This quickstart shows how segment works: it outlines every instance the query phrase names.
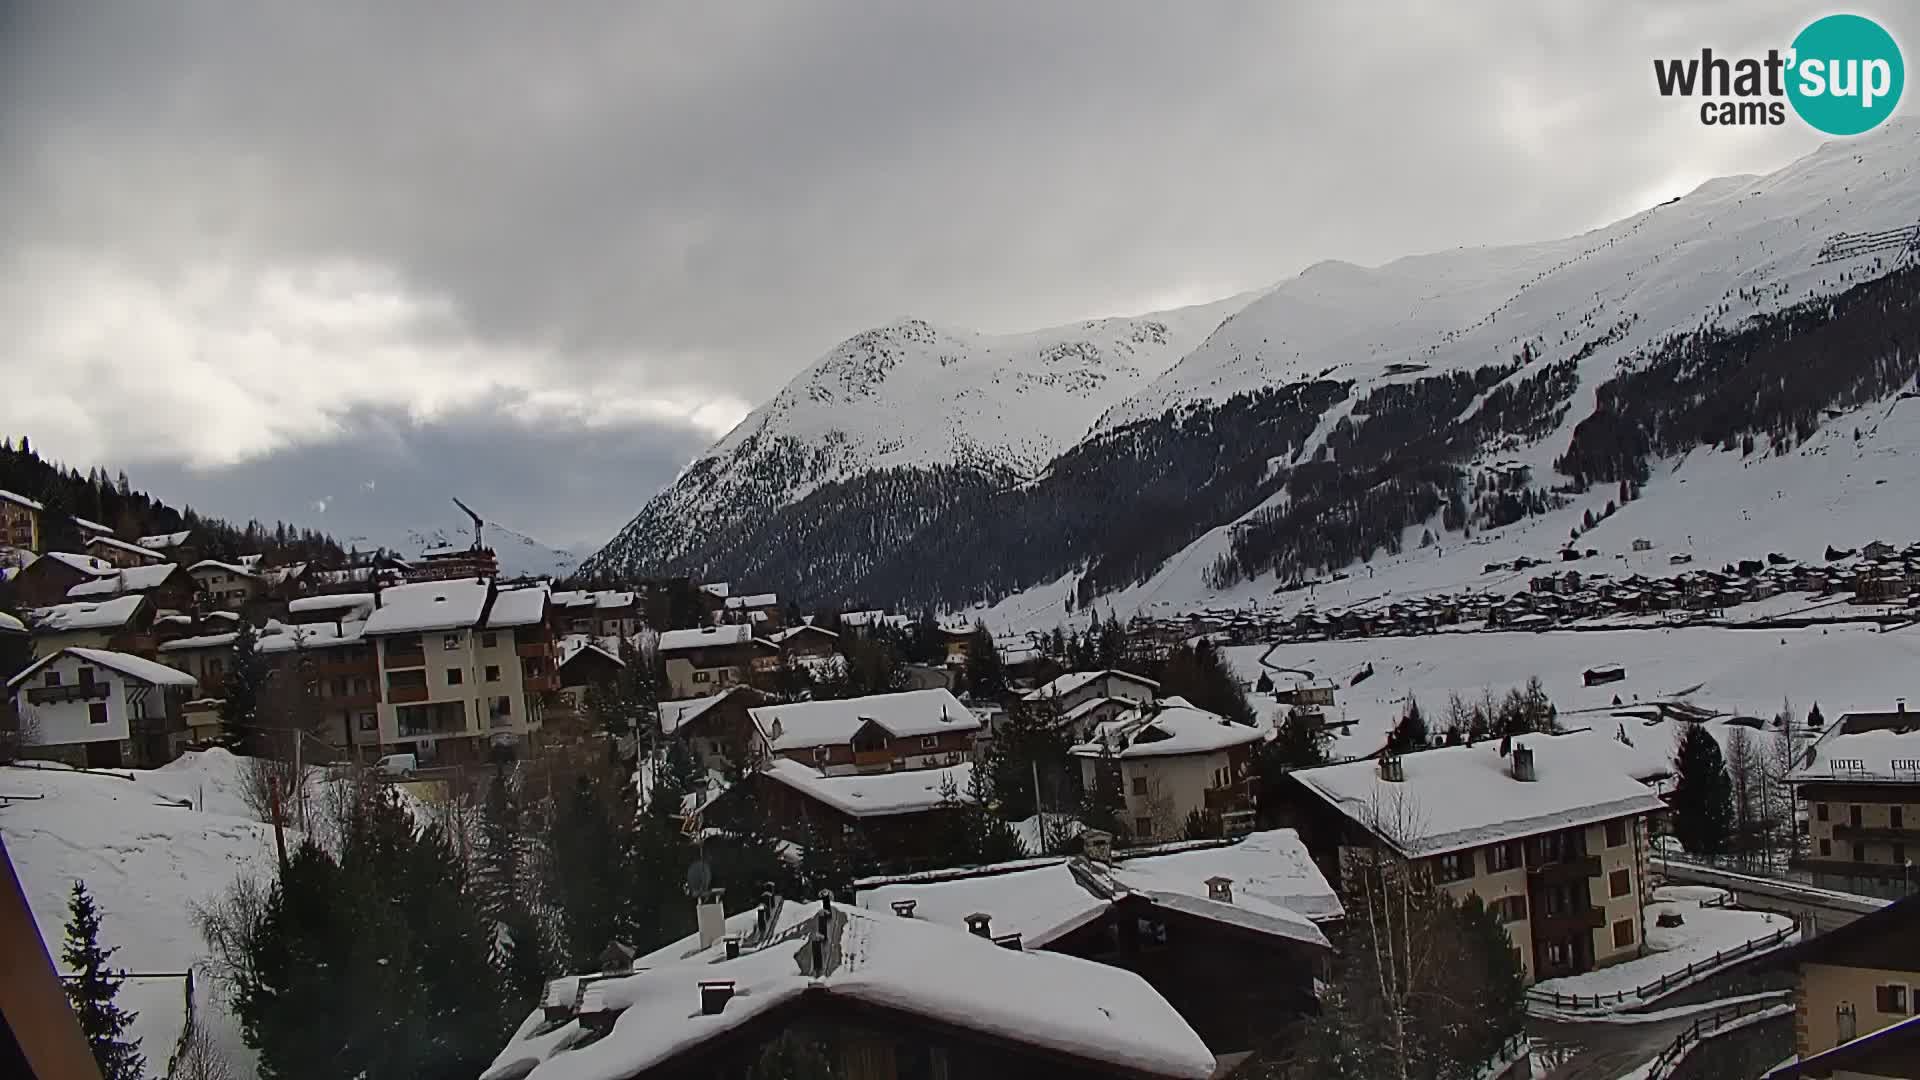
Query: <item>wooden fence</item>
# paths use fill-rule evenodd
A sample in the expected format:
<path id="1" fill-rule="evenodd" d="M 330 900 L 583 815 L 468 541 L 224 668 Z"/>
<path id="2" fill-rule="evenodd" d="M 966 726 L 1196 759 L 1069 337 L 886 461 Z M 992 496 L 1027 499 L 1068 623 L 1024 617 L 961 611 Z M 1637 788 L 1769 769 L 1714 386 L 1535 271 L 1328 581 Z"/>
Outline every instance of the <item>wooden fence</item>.
<path id="1" fill-rule="evenodd" d="M 1632 989 L 1594 995 L 1564 994 L 1532 988 L 1527 993 L 1532 1000 L 1559 1008 L 1585 1008 L 1598 1009 L 1609 1004 L 1622 1004 L 1630 999 L 1639 1002 L 1660 997 L 1700 976 L 1759 951 L 1775 947 L 1785 942 L 1800 929 L 1797 924 L 1751 939 L 1736 946 L 1715 952 L 1711 957 L 1690 963 L 1678 971 L 1670 972 Z"/>

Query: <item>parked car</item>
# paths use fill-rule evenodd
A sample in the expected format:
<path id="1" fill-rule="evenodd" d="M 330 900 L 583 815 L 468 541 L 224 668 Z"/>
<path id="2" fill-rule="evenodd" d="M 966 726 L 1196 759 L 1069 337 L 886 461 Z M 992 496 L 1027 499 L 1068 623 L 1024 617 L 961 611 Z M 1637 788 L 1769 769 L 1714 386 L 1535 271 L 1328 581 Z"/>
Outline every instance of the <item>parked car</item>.
<path id="1" fill-rule="evenodd" d="M 417 770 L 417 756 L 411 752 L 382 756 L 374 765 L 375 772 L 383 778 L 412 778 Z"/>

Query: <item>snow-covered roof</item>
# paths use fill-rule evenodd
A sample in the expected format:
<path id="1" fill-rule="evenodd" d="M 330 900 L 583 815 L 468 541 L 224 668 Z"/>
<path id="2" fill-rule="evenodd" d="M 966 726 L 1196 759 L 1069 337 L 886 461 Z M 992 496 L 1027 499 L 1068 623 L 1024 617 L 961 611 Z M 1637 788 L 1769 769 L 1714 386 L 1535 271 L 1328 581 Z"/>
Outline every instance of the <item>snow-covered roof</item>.
<path id="1" fill-rule="evenodd" d="M 122 652 L 92 648 L 68 647 L 45 656 L 17 674 L 7 684 L 9 689 L 19 686 L 41 669 L 61 657 L 70 655 L 87 663 L 111 669 L 135 679 L 155 685 L 193 687 L 198 681 L 192 676 L 160 663 Z"/>
<path id="2" fill-rule="evenodd" d="M 659 702 L 659 707 L 662 734 L 672 734 L 682 726 L 696 719 L 732 694 L 747 692 L 747 687 L 735 686 L 717 693 L 700 697 Z"/>
<path id="3" fill-rule="evenodd" d="M 1832 735 L 1820 740 L 1810 751 L 1810 760 L 1804 762 L 1790 774 L 1793 782 L 1826 781 L 1920 784 L 1920 727 L 1906 730 L 1875 730 Z M 1920 713 L 1914 719 L 1920 724 Z"/>
<path id="4" fill-rule="evenodd" d="M 913 917 L 964 930 L 968 914 L 988 913 L 994 935 L 1020 933 L 1024 948 L 1040 948 L 1108 913 L 1113 900 L 1093 893 L 1074 874 L 1070 859 L 1054 858 L 942 873 L 908 875 L 906 879 L 877 879 L 886 882 L 866 887 L 856 882 L 855 903 L 873 912 L 891 914 L 894 902 L 913 900 Z"/>
<path id="5" fill-rule="evenodd" d="M 118 628 L 128 623 L 147 600 L 143 594 L 127 594 L 107 600 L 95 602 L 73 602 L 35 609 L 29 616 L 35 629 L 39 633 L 58 633 L 72 631 Z"/>
<path id="6" fill-rule="evenodd" d="M 618 1014 L 608 1035 L 581 1045 L 578 1020 L 546 1022 L 536 1010 L 481 1079 L 576 1080 L 633 1076 L 672 1062 L 678 1056 L 807 996 L 884 1009 L 1100 1066 L 1157 1076 L 1203 1080 L 1215 1071 L 1214 1055 L 1180 1015 L 1140 975 L 1075 957 L 1005 948 L 979 937 L 929 922 L 838 906 L 824 919 L 802 919 L 764 945 L 728 960 L 723 943 L 681 961 L 590 982 L 580 992 L 601 1009 Z M 731 980 L 734 993 L 718 1013 L 706 1014 L 698 1006 L 701 980 Z M 809 936 L 824 929 L 824 970 L 810 974 L 804 967 Z"/>
<path id="7" fill-rule="evenodd" d="M 375 594 L 366 592 L 353 592 L 349 593 L 327 594 L 296 598 L 288 602 L 289 614 L 300 614 L 348 610 L 364 606 L 371 609 L 375 602 Z"/>
<path id="8" fill-rule="evenodd" d="M 752 625 L 746 624 L 729 624 L 727 625 L 663 631 L 659 636 L 658 649 L 660 653 L 707 647 L 719 647 L 743 644 L 755 641 Z"/>
<path id="9" fill-rule="evenodd" d="M 160 652 L 173 652 L 190 651 L 200 649 L 229 647 L 237 640 L 238 631 L 183 637 L 162 643 L 157 647 Z"/>
<path id="10" fill-rule="evenodd" d="M 163 561 L 167 556 L 148 548 L 119 540 L 110 535 L 94 535 L 87 540 L 87 547 L 98 545 L 129 553 L 146 560 Z"/>
<path id="11" fill-rule="evenodd" d="M 0 632 L 22 633 L 26 632 L 26 626 L 21 620 L 6 612 L 0 610 Z"/>
<path id="12" fill-rule="evenodd" d="M 699 587 L 701 591 L 718 598 L 726 598 L 729 594 L 730 586 L 728 582 L 704 583 Z"/>
<path id="13" fill-rule="evenodd" d="M 590 607 L 601 609 L 617 609 L 631 606 L 636 602 L 637 594 L 630 591 L 602 590 L 562 590 L 551 593 L 551 605 L 561 608 Z"/>
<path id="14" fill-rule="evenodd" d="M 143 536 L 136 539 L 135 543 L 142 547 L 157 550 L 164 550 L 185 544 L 191 535 L 191 530 L 181 530 L 175 532 Z"/>
<path id="15" fill-rule="evenodd" d="M 1023 695 L 1025 700 L 1035 701 L 1068 695 L 1103 677 L 1110 676 L 1130 681 L 1153 690 L 1158 690 L 1159 682 L 1128 672 L 1115 669 L 1106 669 L 1086 672 L 1076 672 L 1060 675 L 1050 682 Z"/>
<path id="16" fill-rule="evenodd" d="M 1366 760 L 1294 771 L 1291 775 L 1307 789 L 1410 856 L 1432 855 L 1664 809 L 1663 801 L 1614 762 L 1596 762 L 1591 737 L 1535 735 L 1515 738 L 1512 745 L 1532 750 L 1536 780 L 1523 782 L 1512 777 L 1509 758 L 1500 756 L 1498 739 L 1471 746 L 1443 747 L 1402 756 L 1403 782 L 1382 780 L 1378 762 Z"/>
<path id="17" fill-rule="evenodd" d="M 729 609 L 764 608 L 778 606 L 778 598 L 776 593 L 762 593 L 749 595 L 731 596 L 726 598 L 725 606 Z"/>
<path id="18" fill-rule="evenodd" d="M 263 653 L 278 653 L 326 648 L 357 643 L 362 640 L 365 623 L 361 621 L 344 621 L 338 624 L 331 622 L 321 622 L 288 626 L 272 624 L 257 638 L 257 649 Z"/>
<path id="19" fill-rule="evenodd" d="M 80 600 L 95 597 L 108 597 L 128 593 L 143 592 L 166 585 L 178 568 L 172 562 L 126 568 L 110 576 L 103 576 L 73 585 L 66 594 L 69 599 Z"/>
<path id="20" fill-rule="evenodd" d="M 1082 756 L 1099 756 L 1106 753 L 1126 759 L 1199 753 L 1213 753 L 1263 740 L 1268 731 L 1257 726 L 1237 723 L 1192 705 L 1179 696 L 1161 700 L 1157 708 L 1142 709 L 1100 725 L 1092 741 L 1072 748 L 1072 753 Z"/>
<path id="21" fill-rule="evenodd" d="M 1262 904 L 1313 920 L 1341 917 L 1344 912 L 1336 892 L 1313 861 L 1303 841 L 1294 829 L 1275 829 L 1251 833 L 1231 843 L 1212 843 L 1126 857 L 1112 867 L 1112 877 L 1130 890 L 1152 894 L 1181 893 L 1203 898 L 1209 897 L 1208 879 L 1219 877 L 1230 878 L 1234 904 L 1258 909 Z"/>
<path id="22" fill-rule="evenodd" d="M 106 577 L 118 573 L 118 568 L 96 557 L 73 553 L 61 552 L 49 552 L 42 556 L 94 577 Z"/>
<path id="23" fill-rule="evenodd" d="M 544 585 L 497 591 L 491 608 L 487 615 L 486 628 L 497 629 L 533 625 L 545 621 L 549 593 Z"/>
<path id="24" fill-rule="evenodd" d="M 763 770 L 764 775 L 852 817 L 870 817 L 920 812 L 936 808 L 944 801 L 944 788 L 950 780 L 958 799 L 967 802 L 973 764 L 969 762 L 942 769 L 923 769 L 882 773 L 827 776 L 812 766 L 784 758 L 774 758 Z"/>
<path id="25" fill-rule="evenodd" d="M 365 632 L 370 635 L 417 632 L 471 627 L 479 621 L 486 601 L 489 585 L 485 580 L 468 578 L 403 584 L 386 589 L 380 595 L 379 606 L 368 619 Z"/>
<path id="26" fill-rule="evenodd" d="M 0 501 L 12 503 L 34 511 L 44 511 L 44 505 L 38 501 L 31 499 L 8 490 L 0 489 Z"/>
<path id="27" fill-rule="evenodd" d="M 77 516 L 73 516 L 71 520 L 76 527 L 85 533 L 110 536 L 114 530 L 104 524 Z"/>
<path id="28" fill-rule="evenodd" d="M 768 635 L 768 639 L 776 644 L 783 644 L 788 640 L 799 634 L 808 632 L 821 634 L 831 638 L 838 638 L 838 633 L 809 623 L 780 630 Z"/>
<path id="29" fill-rule="evenodd" d="M 761 706 L 750 710 L 750 715 L 771 748 L 777 752 L 817 746 L 847 744 L 862 726 L 872 721 L 893 737 L 904 738 L 948 732 L 970 732 L 978 729 L 981 721 L 944 687 L 843 699 L 813 701 Z"/>
<path id="30" fill-rule="evenodd" d="M 222 571 L 236 576 L 254 578 L 260 575 L 252 568 L 238 563 L 230 563 L 206 558 L 188 567 L 188 573 L 196 573 L 204 571 Z"/>

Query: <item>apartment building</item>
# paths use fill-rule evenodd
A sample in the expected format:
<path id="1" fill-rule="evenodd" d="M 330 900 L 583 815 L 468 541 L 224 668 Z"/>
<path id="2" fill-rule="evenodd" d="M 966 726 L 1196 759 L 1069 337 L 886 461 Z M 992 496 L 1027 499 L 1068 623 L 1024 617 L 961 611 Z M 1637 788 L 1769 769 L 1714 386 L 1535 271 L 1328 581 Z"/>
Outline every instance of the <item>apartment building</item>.
<path id="1" fill-rule="evenodd" d="M 1255 726 L 1232 722 L 1175 696 L 1144 706 L 1095 727 L 1091 740 L 1074 746 L 1070 752 L 1080 763 L 1087 791 L 1119 789 L 1125 801 L 1124 821 L 1134 842 L 1153 842 L 1183 838 L 1189 816 L 1197 811 L 1219 817 L 1223 828 L 1238 832 L 1251 827 L 1253 807 L 1251 793 L 1253 753 L 1267 732 Z"/>
<path id="2" fill-rule="evenodd" d="M 512 745 L 540 727 L 540 696 L 557 689 L 553 639 L 547 624 L 547 590 L 543 587 L 502 590 L 490 579 L 458 579 L 405 584 L 383 590 L 361 633 L 377 650 L 380 678 L 376 710 L 379 745 L 388 752 L 415 752 L 423 763 L 481 760 L 492 745 Z"/>
<path id="3" fill-rule="evenodd" d="M 1895 711 L 1847 713 L 1840 717 L 1809 750 L 1790 778 L 1807 810 L 1809 840 L 1804 865 L 1814 873 L 1816 882 L 1830 887 L 1884 892 L 1886 884 L 1910 882 L 1916 859 L 1920 859 L 1920 713 L 1909 713 L 1903 701 Z"/>
<path id="4" fill-rule="evenodd" d="M 379 719 L 381 679 L 376 646 L 364 636 L 364 622 L 346 621 L 288 625 L 271 622 L 255 643 L 275 682 L 289 690 L 282 700 L 296 701 L 302 714 L 291 719 L 327 743 L 364 761 L 379 756 L 381 745 Z"/>
<path id="5" fill-rule="evenodd" d="M 1834 1077 L 1855 1080 L 1920 1077 L 1920 1010 L 1913 997 L 1920 984 L 1920 897 L 1909 897 L 1793 947 L 1786 956 L 1798 969 L 1795 1008 L 1796 1059 L 1767 1074 L 1767 1080 Z"/>
<path id="6" fill-rule="evenodd" d="M 597 638 L 612 637 L 626 638 L 638 632 L 644 623 L 638 594 L 632 591 L 610 590 L 564 590 L 552 592 L 550 602 L 550 618 L 555 636 L 584 635 Z"/>
<path id="7" fill-rule="evenodd" d="M 732 685 L 758 682 L 772 675 L 782 661 L 779 646 L 756 635 L 753 623 L 741 623 L 668 631 L 660 633 L 658 647 L 672 698 L 689 698 L 709 695 Z"/>
<path id="8" fill-rule="evenodd" d="M 108 534 L 91 536 L 86 542 L 84 549 L 85 553 L 117 568 L 123 569 L 167 563 L 168 559 L 162 554 L 132 543 L 119 540 Z"/>
<path id="9" fill-rule="evenodd" d="M 1649 897 L 1649 822 L 1665 805 L 1652 791 L 1629 776 L 1620 746 L 1602 734 L 1540 735 L 1327 766 L 1291 772 L 1286 810 L 1324 868 L 1332 875 L 1359 851 L 1386 852 L 1429 874 L 1431 881 L 1457 898 L 1474 895 L 1503 918 L 1530 982 L 1584 972 L 1641 956 L 1644 938 L 1643 907 Z"/>
<path id="10" fill-rule="evenodd" d="M 10 491 L 0 490 L 0 544 L 35 552 L 41 551 L 41 524 L 44 507 L 40 502 Z"/>
<path id="11" fill-rule="evenodd" d="M 254 570 L 244 566 L 212 560 L 203 560 L 188 567 L 188 573 L 199 589 L 203 590 L 213 605 L 231 611 L 241 611 L 266 591 L 266 583 L 262 576 Z"/>

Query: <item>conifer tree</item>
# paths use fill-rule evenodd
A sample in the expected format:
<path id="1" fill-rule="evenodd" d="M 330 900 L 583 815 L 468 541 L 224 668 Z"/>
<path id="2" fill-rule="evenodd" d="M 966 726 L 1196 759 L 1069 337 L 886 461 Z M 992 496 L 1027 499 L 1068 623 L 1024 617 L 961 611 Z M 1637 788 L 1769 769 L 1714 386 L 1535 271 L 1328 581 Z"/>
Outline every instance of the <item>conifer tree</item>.
<path id="1" fill-rule="evenodd" d="M 991 634 L 983 622 L 976 621 L 969 640 L 965 672 L 968 693 L 980 697 L 997 696 L 1006 692 L 1007 686 L 1004 664 Z"/>
<path id="2" fill-rule="evenodd" d="M 1674 812 L 1674 833 L 1689 853 L 1709 855 L 1725 852 L 1735 823 L 1731 783 L 1719 744 L 1702 724 L 1687 724 L 1678 741 L 1675 762 L 1676 782 L 1671 802 Z"/>
<path id="3" fill-rule="evenodd" d="M 1421 711 L 1416 698 L 1410 695 L 1400 718 L 1390 734 L 1386 745 L 1393 753 L 1402 754 L 1427 749 L 1431 743 L 1431 737 L 1427 723 Z"/>
<path id="4" fill-rule="evenodd" d="M 1180 645 L 1171 650 L 1159 676 L 1163 695 L 1184 697 L 1193 705 L 1239 723 L 1250 724 L 1256 722 L 1256 715 L 1238 678 L 1232 672 L 1217 646 L 1203 638 L 1196 646 Z"/>
<path id="5" fill-rule="evenodd" d="M 269 749 L 266 733 L 262 730 L 261 699 L 268 676 L 265 660 L 258 651 L 256 634 L 251 624 L 241 620 L 235 639 L 223 683 L 223 697 L 219 712 L 222 726 L 221 742 L 234 752 L 263 757 Z"/>
<path id="6" fill-rule="evenodd" d="M 141 1080 L 144 1060 L 136 1044 L 125 1035 L 137 1015 L 119 1008 L 115 999 L 125 979 L 125 971 L 110 968 L 108 962 L 118 948 L 104 946 L 99 942 L 100 914 L 83 881 L 74 881 L 69 900 L 70 915 L 61 957 L 74 976 L 63 984 L 103 1080 Z"/>

